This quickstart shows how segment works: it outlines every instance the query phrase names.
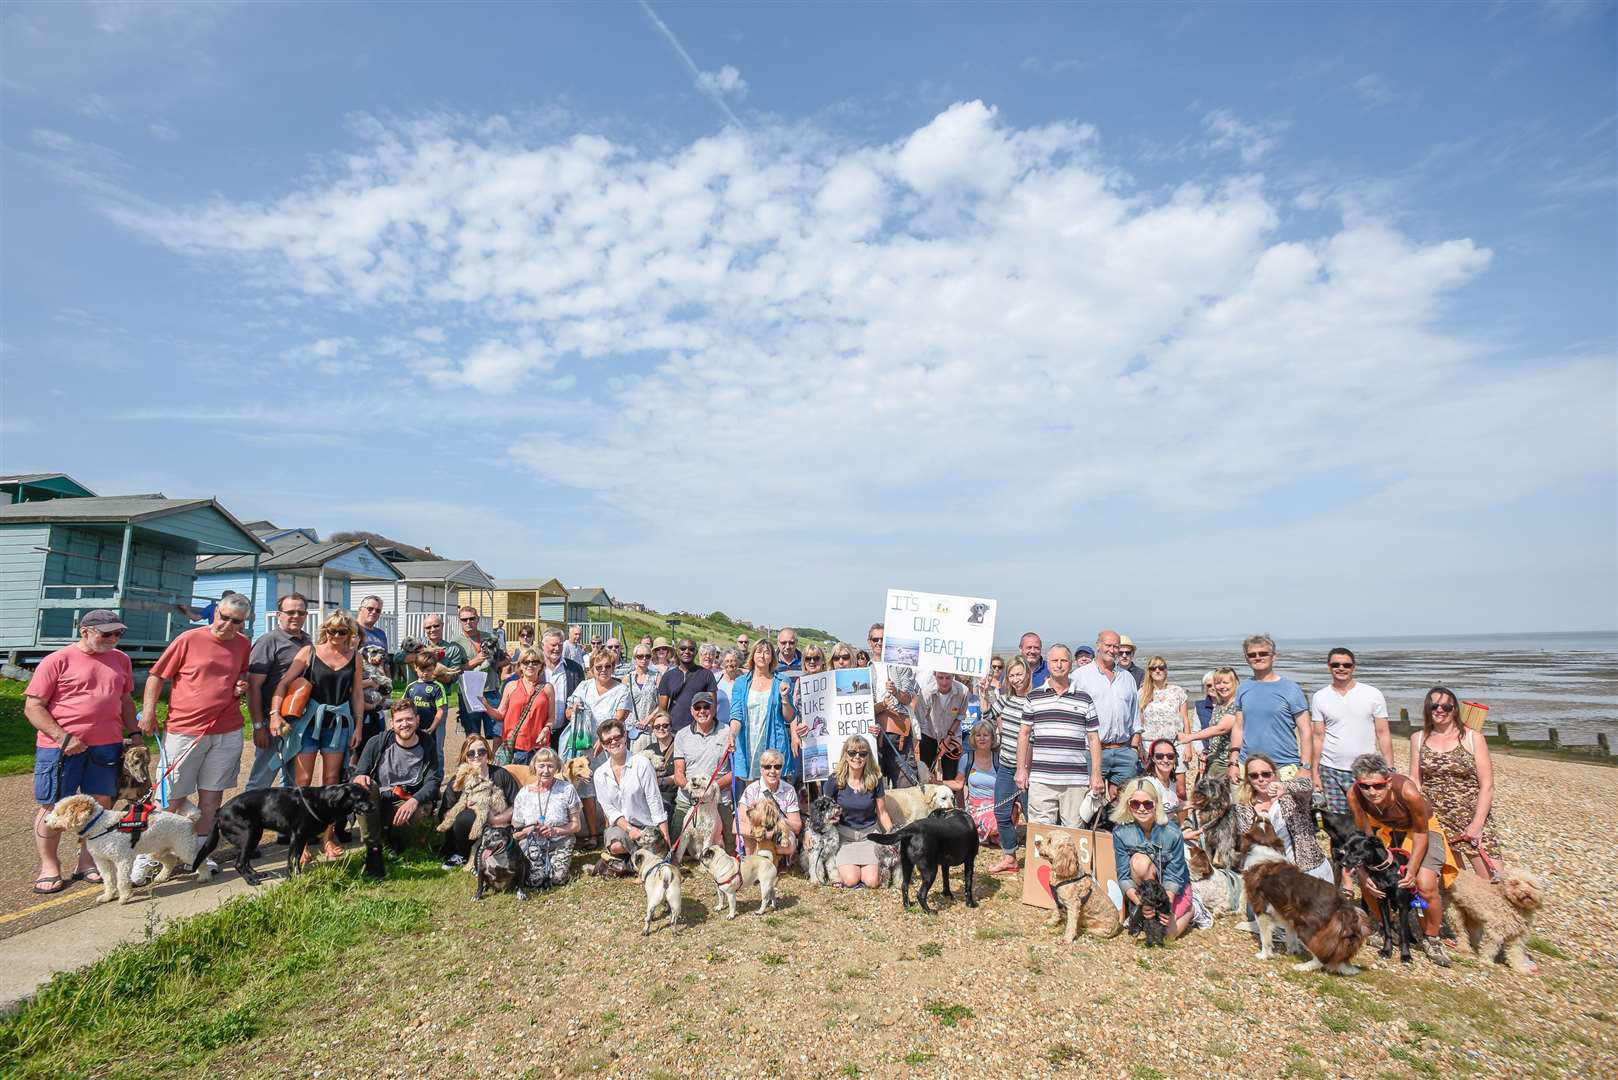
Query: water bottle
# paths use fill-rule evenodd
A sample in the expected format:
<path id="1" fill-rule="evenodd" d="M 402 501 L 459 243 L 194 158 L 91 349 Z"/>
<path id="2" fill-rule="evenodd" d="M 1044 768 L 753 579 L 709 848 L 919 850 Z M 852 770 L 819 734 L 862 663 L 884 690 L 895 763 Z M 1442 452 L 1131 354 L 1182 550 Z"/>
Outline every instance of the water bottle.
<path id="1" fill-rule="evenodd" d="M 1428 904 L 1420 894 L 1413 894 L 1410 905 L 1411 909 L 1419 914 L 1424 914 L 1428 909 Z"/>

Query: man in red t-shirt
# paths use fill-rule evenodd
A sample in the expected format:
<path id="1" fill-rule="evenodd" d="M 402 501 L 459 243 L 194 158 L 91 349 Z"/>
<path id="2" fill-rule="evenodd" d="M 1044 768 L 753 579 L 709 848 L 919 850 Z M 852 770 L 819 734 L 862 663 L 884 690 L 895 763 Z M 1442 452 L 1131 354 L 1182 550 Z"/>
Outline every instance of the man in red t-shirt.
<path id="1" fill-rule="evenodd" d="M 59 831 L 45 828 L 43 820 L 57 801 L 75 793 L 88 794 L 110 809 L 116 795 L 124 734 L 136 728 L 131 659 L 116 648 L 126 628 L 114 611 L 100 608 L 86 613 L 79 622 L 80 641 L 47 656 L 36 669 L 26 688 L 24 713 L 36 732 L 35 798 L 39 805 L 34 832 L 41 865 L 33 890 L 44 895 L 60 892 L 66 887 L 58 859 Z M 94 862 L 87 848 L 81 848 L 76 880 L 95 873 Z"/>
<path id="2" fill-rule="evenodd" d="M 173 683 L 163 745 L 169 773 L 169 809 L 183 814 L 195 792 L 200 814 L 196 827 L 199 836 L 208 834 L 225 790 L 237 785 L 243 749 L 241 699 L 246 692 L 250 642 L 242 632 L 250 613 L 250 600 L 238 593 L 219 600 L 211 625 L 186 631 L 173 640 L 151 670 L 145 688 L 141 729 L 149 735 L 155 729 L 158 704 L 165 684 Z"/>

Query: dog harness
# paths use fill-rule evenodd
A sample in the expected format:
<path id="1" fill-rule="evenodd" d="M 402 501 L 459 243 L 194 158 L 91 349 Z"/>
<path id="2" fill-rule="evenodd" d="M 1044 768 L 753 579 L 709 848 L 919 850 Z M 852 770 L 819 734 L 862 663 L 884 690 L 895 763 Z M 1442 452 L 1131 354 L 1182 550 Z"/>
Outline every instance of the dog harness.
<path id="1" fill-rule="evenodd" d="M 732 876 L 722 881 L 716 878 L 716 884 L 721 888 L 736 882 L 742 877 L 740 866 Z"/>
<path id="2" fill-rule="evenodd" d="M 131 846 L 138 844 L 139 840 L 150 824 L 150 819 L 156 805 L 149 801 L 130 803 L 123 816 L 115 823 L 114 829 L 129 835 Z"/>
<path id="3" fill-rule="evenodd" d="M 1067 906 L 1060 896 L 1060 889 L 1091 876 L 1088 872 L 1081 872 L 1079 875 L 1055 882 L 1050 886 L 1053 899 L 1059 911 L 1065 913 Z"/>

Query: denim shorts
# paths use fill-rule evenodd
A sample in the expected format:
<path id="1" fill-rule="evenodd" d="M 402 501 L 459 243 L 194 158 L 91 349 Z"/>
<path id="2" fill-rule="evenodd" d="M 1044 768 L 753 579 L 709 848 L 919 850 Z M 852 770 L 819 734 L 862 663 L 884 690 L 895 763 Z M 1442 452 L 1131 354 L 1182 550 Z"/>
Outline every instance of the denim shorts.
<path id="1" fill-rule="evenodd" d="M 42 805 L 53 805 L 62 798 L 79 793 L 112 797 L 117 794 L 122 747 L 122 742 L 89 747 L 81 753 L 64 757 L 60 747 L 36 747 L 36 760 L 34 790 L 36 802 Z M 59 782 L 56 773 L 59 762 L 62 770 Z"/>
<path id="2" fill-rule="evenodd" d="M 329 713 L 324 724 L 317 734 L 315 723 L 310 723 L 304 730 L 301 741 L 299 753 L 339 753 L 347 750 L 353 731 L 353 721 L 347 717 Z"/>

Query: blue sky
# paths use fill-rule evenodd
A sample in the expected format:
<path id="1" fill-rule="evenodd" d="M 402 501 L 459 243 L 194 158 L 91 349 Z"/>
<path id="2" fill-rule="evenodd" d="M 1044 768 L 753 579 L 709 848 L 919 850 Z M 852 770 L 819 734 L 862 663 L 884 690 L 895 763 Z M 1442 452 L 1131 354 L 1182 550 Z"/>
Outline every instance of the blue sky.
<path id="1" fill-rule="evenodd" d="M 216 495 L 238 515 L 331 530 L 367 526 L 512 576 L 557 576 L 665 608 L 700 608 L 855 632 L 876 615 L 887 586 L 998 597 L 1006 620 L 1070 637 L 1115 624 L 1143 639 L 1265 629 L 1301 637 L 1618 627 L 1618 23 L 1613 4 L 1355 5 L 247 5 L 11 4 L 0 15 L 0 469 L 67 471 L 99 491 Z"/>

